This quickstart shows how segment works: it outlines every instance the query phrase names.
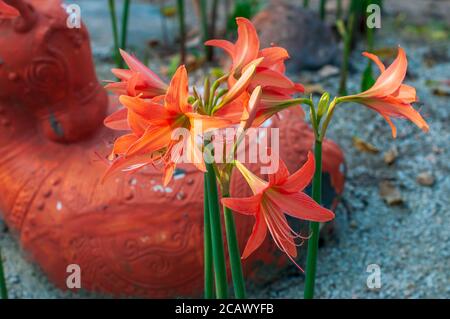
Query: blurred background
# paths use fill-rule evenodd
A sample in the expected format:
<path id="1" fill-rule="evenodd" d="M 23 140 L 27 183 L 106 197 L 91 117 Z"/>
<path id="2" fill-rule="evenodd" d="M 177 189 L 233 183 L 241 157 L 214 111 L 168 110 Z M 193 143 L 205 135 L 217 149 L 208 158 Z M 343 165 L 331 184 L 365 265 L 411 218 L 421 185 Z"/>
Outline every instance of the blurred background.
<path id="1" fill-rule="evenodd" d="M 208 0 L 207 28 L 216 38 L 233 37 L 235 30 L 234 17 L 243 16 L 253 19 L 265 46 L 275 43 L 287 48 L 291 56 L 287 71 L 293 79 L 305 85 L 307 92 L 319 97 L 326 90 L 334 94 L 359 92 L 363 83 L 378 75 L 375 67 L 370 67 L 361 52 L 368 50 L 378 55 L 388 64 L 392 61 L 400 44 L 407 51 L 409 66 L 406 83 L 416 87 L 420 101 L 416 106 L 431 127 L 427 135 L 406 121 L 396 121 L 399 136 L 393 141 L 389 127 L 379 115 L 357 105 L 345 105 L 338 110 L 329 131 L 329 137 L 338 143 L 345 153 L 347 166 L 345 190 L 336 213 L 336 222 L 323 236 L 319 255 L 316 294 L 322 298 L 450 298 L 450 277 L 447 272 L 450 261 L 450 196 L 449 162 L 450 86 L 450 0 L 382 0 L 381 28 L 368 31 L 365 27 L 365 12 L 359 12 L 351 19 L 351 1 L 255 0 Z M 183 59 L 188 66 L 194 82 L 208 72 L 222 72 L 216 66 L 226 58 L 218 50 L 206 52 L 202 44 L 205 37 L 199 5 L 201 1 L 184 0 L 185 36 L 180 38 L 177 1 L 158 1 L 132 0 L 129 13 L 127 51 L 135 54 L 166 80 Z M 5 271 L 11 298 L 104 297 L 84 292 L 76 295 L 56 289 L 35 265 L 28 262 L 17 242 L 0 221 L 0 244 L 5 261 Z M 81 16 L 89 30 L 97 73 L 100 80 L 114 80 L 110 70 L 115 65 L 110 16 L 106 0 L 78 0 L 65 2 L 79 4 Z M 302 298 L 303 277 L 294 266 L 281 272 L 276 280 L 250 290 L 250 297 Z M 381 270 L 381 289 L 369 289 L 366 284 L 369 264 L 378 264 Z M 115 1 L 117 17 L 122 17 L 123 1 Z M 181 41 L 186 49 L 184 55 L 180 54 Z"/>

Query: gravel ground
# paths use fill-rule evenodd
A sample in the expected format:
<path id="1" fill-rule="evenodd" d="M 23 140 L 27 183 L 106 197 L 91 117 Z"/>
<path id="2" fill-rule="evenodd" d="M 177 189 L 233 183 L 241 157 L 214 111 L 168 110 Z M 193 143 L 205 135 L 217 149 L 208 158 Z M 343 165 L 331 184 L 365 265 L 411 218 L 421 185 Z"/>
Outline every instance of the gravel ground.
<path id="1" fill-rule="evenodd" d="M 379 47 L 401 45 L 407 50 L 410 66 L 407 82 L 417 88 L 423 114 L 430 126 L 430 132 L 426 135 L 407 121 L 396 121 L 399 133 L 397 139 L 393 141 L 389 127 L 380 116 L 358 105 L 344 105 L 337 112 L 329 130 L 329 136 L 339 143 L 346 153 L 348 176 L 342 205 L 337 210 L 335 233 L 320 250 L 318 265 L 316 296 L 322 298 L 450 298 L 450 279 L 448 268 L 450 264 L 449 223 L 450 218 L 449 201 L 450 182 L 449 177 L 449 134 L 448 130 L 450 110 L 448 106 L 449 97 L 433 95 L 427 80 L 450 80 L 450 61 L 443 61 L 431 67 L 425 65 L 425 56 L 435 44 L 424 46 L 423 42 L 393 39 L 391 33 L 384 31 L 378 43 Z M 84 293 L 75 296 L 68 292 L 62 292 L 49 283 L 37 266 L 29 262 L 16 241 L 6 230 L 0 222 L 0 245 L 4 257 L 7 280 L 11 298 L 44 298 L 103 297 Z M 260 289 L 251 290 L 251 297 L 290 298 L 302 298 L 303 276 L 293 268 L 288 268 L 277 280 Z M 390 181 L 400 192 L 403 203 L 395 206 L 386 205 L 379 193 L 379 184 L 384 181 Z M 354 72 L 350 75 L 349 88 L 352 93 L 357 91 L 365 62 L 356 49 L 353 59 Z M 366 281 L 369 274 L 366 270 L 369 264 L 379 264 L 381 272 L 381 289 L 367 289 Z M 361 152 L 354 147 L 352 140 L 355 136 L 372 144 L 380 151 L 376 154 Z M 416 180 L 418 175 L 424 172 L 430 173 L 435 179 L 433 186 L 422 186 Z M 398 155 L 394 163 L 387 166 L 382 156 L 394 147 L 398 150 Z M 335 91 L 338 79 L 333 76 L 320 82 L 324 88 Z M 448 46 L 441 44 L 439 48 L 450 54 Z M 305 74 L 304 77 L 315 78 L 316 74 Z M 104 65 L 99 67 L 100 74 L 105 69 Z"/>

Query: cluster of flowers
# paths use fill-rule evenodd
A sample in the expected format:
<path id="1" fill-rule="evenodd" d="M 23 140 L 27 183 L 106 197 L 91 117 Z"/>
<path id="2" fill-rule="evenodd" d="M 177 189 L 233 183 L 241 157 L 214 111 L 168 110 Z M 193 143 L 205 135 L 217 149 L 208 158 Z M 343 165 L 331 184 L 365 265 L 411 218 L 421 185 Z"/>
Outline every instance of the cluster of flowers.
<path id="1" fill-rule="evenodd" d="M 164 184 L 169 184 L 181 152 L 189 152 L 199 170 L 205 171 L 205 164 L 202 157 L 203 139 L 198 139 L 196 125 L 201 125 L 200 133 L 235 126 L 245 129 L 259 126 L 272 116 L 288 107 L 295 107 L 303 117 L 299 100 L 292 96 L 304 91 L 303 86 L 292 81 L 285 75 L 285 60 L 289 58 L 288 52 L 280 47 L 260 48 L 258 36 L 252 23 L 244 18 L 237 18 L 238 36 L 236 43 L 223 40 L 210 40 L 205 44 L 222 48 L 231 58 L 232 63 L 229 72 L 211 85 L 207 84 L 203 89 L 205 93 L 202 98 L 194 87 L 190 95 L 188 76 L 185 66 L 179 66 L 168 86 L 157 75 L 135 58 L 122 50 L 121 54 L 130 69 L 112 69 L 113 74 L 121 81 L 108 84 L 106 88 L 120 95 L 120 101 L 124 108 L 109 116 L 105 121 L 105 125 L 113 129 L 131 131 L 116 140 L 112 154 L 113 160 L 107 175 L 118 170 L 135 170 L 147 165 L 161 165 L 164 171 Z M 314 157 L 309 153 L 307 162 L 296 172 L 290 175 L 281 158 L 278 171 L 270 175 L 267 182 L 248 170 L 242 162 L 233 163 L 245 178 L 255 195 L 249 198 L 223 198 L 221 203 L 236 212 L 255 216 L 255 225 L 243 253 L 243 258 L 247 257 L 261 245 L 268 231 L 279 248 L 292 259 L 297 255 L 295 238 L 305 239 L 289 226 L 284 213 L 308 221 L 325 222 L 334 218 L 333 212 L 320 206 L 302 191 L 311 182 L 315 169 Z M 394 137 L 397 131 L 389 118 L 394 117 L 407 118 L 424 130 L 428 130 L 427 124 L 411 105 L 416 99 L 415 89 L 402 83 L 406 74 L 407 62 L 404 50 L 399 47 L 399 53 L 392 65 L 386 68 L 375 55 L 364 53 L 380 67 L 381 74 L 372 88 L 360 94 L 336 98 L 327 113 L 331 116 L 334 106 L 343 102 L 355 102 L 365 105 L 381 114 L 390 123 Z M 181 127 L 192 133 L 187 137 L 183 149 L 174 149 L 179 143 L 172 138 L 172 131 Z M 226 85 L 225 89 L 219 90 L 220 85 Z"/>
<path id="2" fill-rule="evenodd" d="M 126 107 L 108 117 L 105 121 L 107 127 L 123 130 L 128 128 L 131 132 L 118 138 L 114 145 L 113 152 L 114 160 L 109 171 L 112 172 L 118 169 L 137 169 L 149 164 L 162 163 L 164 171 L 164 184 L 169 182 L 176 166 L 178 157 L 174 155 L 173 145 L 180 145 L 172 139 L 172 131 L 181 127 L 193 132 L 188 137 L 182 152 L 190 152 L 192 157 L 199 160 L 194 162 L 198 169 L 206 171 L 201 149 L 203 145 L 195 135 L 196 125 L 200 124 L 204 132 L 232 126 L 239 126 L 243 129 L 259 126 L 276 113 L 290 106 L 298 105 L 298 102 L 290 102 L 293 94 L 303 92 L 303 86 L 292 81 L 285 75 L 284 61 L 289 57 L 287 51 L 280 47 L 260 49 L 259 40 L 254 27 L 248 19 L 237 18 L 239 36 L 235 44 L 222 40 L 212 40 L 205 43 L 223 48 L 232 58 L 232 66 L 226 76 L 222 77 L 208 88 L 204 87 L 206 97 L 201 98 L 195 89 L 191 98 L 189 94 L 188 77 L 185 66 L 179 66 L 168 86 L 158 76 L 135 58 L 122 51 L 122 55 L 130 70 L 114 69 L 113 73 L 122 81 L 110 84 L 106 87 L 120 95 L 120 102 Z M 221 203 L 237 212 L 254 215 L 256 219 L 256 224 L 242 256 L 247 257 L 262 243 L 268 229 L 278 246 L 291 257 L 296 257 L 296 246 L 293 239 L 300 237 L 290 227 L 286 220 L 284 213 L 303 219 L 323 222 L 331 220 L 334 216 L 332 212 L 320 206 L 302 191 L 310 182 L 314 172 L 314 158 L 310 155 L 306 164 L 298 171 L 290 176 L 286 167 L 280 159 L 279 171 L 270 175 L 267 183 L 248 170 L 242 163 L 236 162 L 237 167 L 246 179 L 255 195 L 250 198 L 224 198 Z M 227 86 L 226 90 L 218 90 L 218 86 L 225 81 Z"/>

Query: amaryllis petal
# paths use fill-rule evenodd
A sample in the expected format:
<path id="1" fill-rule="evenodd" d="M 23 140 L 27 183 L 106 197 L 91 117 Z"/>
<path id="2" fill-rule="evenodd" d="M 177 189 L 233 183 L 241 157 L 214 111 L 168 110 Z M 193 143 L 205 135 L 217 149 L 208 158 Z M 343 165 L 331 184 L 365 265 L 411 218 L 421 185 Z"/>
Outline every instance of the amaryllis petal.
<path id="1" fill-rule="evenodd" d="M 159 91 L 166 91 L 167 85 L 152 71 L 146 66 L 142 63 L 136 58 L 130 55 L 124 50 L 120 50 L 120 53 L 126 63 L 131 70 L 138 73 L 142 75 L 144 81 L 150 86 L 156 88 L 161 90 Z"/>
<path id="2" fill-rule="evenodd" d="M 240 198 L 222 198 L 221 202 L 225 206 L 231 209 L 232 211 L 248 215 L 254 215 L 258 213 L 261 202 L 261 194 L 258 194 L 250 197 Z"/>
<path id="3" fill-rule="evenodd" d="M 236 166 L 239 170 L 242 175 L 246 180 L 255 195 L 258 194 L 262 193 L 269 185 L 269 183 L 263 180 L 257 176 L 248 169 L 241 163 L 238 161 L 235 162 Z"/>
<path id="4" fill-rule="evenodd" d="M 407 104 L 413 103 L 417 101 L 416 89 L 413 87 L 408 85 L 402 84 L 398 90 L 391 95 L 393 96 L 400 100 L 404 103 L 409 103 Z"/>
<path id="5" fill-rule="evenodd" d="M 289 176 L 289 172 L 284 161 L 280 158 L 279 157 L 279 162 L 278 169 L 275 173 L 271 174 L 268 175 L 270 185 L 278 185 L 282 184 L 287 180 Z"/>
<path id="6" fill-rule="evenodd" d="M 287 77 L 285 75 L 270 69 L 259 69 L 256 73 L 252 80 L 252 85 L 259 85 L 263 87 L 270 87 L 286 89 L 290 89 L 292 90 L 296 85 Z"/>
<path id="7" fill-rule="evenodd" d="M 159 127 L 161 126 L 151 126 L 146 129 L 144 133 L 127 151 L 126 156 L 128 157 L 137 154 L 152 153 L 161 149 L 165 147 L 170 143 L 171 139 L 171 128 L 167 126 Z"/>
<path id="8" fill-rule="evenodd" d="M 315 172 L 315 161 L 312 152 L 308 152 L 307 160 L 303 166 L 298 170 L 286 179 L 286 181 L 280 185 L 280 189 L 284 191 L 289 193 L 302 191 L 310 184 Z"/>
<path id="9" fill-rule="evenodd" d="M 176 165 L 174 163 L 170 163 L 166 165 L 164 169 L 163 180 L 163 185 L 166 186 L 169 184 L 173 176 L 175 169 Z"/>
<path id="10" fill-rule="evenodd" d="M 126 86 L 126 91 L 128 95 L 133 96 L 137 96 L 138 94 L 136 87 L 140 78 L 140 74 L 138 73 L 133 73 L 129 79 L 128 80 Z"/>
<path id="11" fill-rule="evenodd" d="M 260 86 L 257 86 L 253 91 L 248 102 L 247 107 L 244 107 L 244 111 L 242 113 L 241 120 L 241 124 L 240 124 L 242 129 L 245 130 L 251 127 L 256 117 L 262 94 L 262 90 Z"/>
<path id="12" fill-rule="evenodd" d="M 233 60 L 234 56 L 235 50 L 235 45 L 232 43 L 226 40 L 209 40 L 205 42 L 205 45 L 210 46 L 214 46 L 223 49 Z"/>
<path id="13" fill-rule="evenodd" d="M 264 58 L 263 62 L 260 65 L 261 68 L 265 68 L 272 69 L 273 66 L 289 58 L 289 55 L 286 49 L 279 47 L 268 47 L 270 48 L 265 48 L 260 51 L 259 56 Z"/>
<path id="14" fill-rule="evenodd" d="M 127 120 L 129 128 L 138 136 L 142 136 L 149 126 L 150 125 L 148 121 L 147 121 L 141 116 L 132 111 L 128 111 L 127 116 Z"/>
<path id="15" fill-rule="evenodd" d="M 406 75 L 407 69 L 407 60 L 405 52 L 400 46 L 398 52 L 398 56 L 394 61 L 378 78 L 373 86 L 367 91 L 362 93 L 361 96 L 375 95 L 380 97 L 387 96 L 393 93 L 398 90 L 404 79 Z"/>
<path id="16" fill-rule="evenodd" d="M 217 110 L 214 114 L 215 116 L 228 119 L 232 124 L 239 123 L 242 119 L 243 113 L 246 104 L 247 106 L 249 101 L 250 96 L 247 92 L 243 92 L 241 95 Z"/>
<path id="17" fill-rule="evenodd" d="M 258 57 L 259 49 L 259 39 L 256 30 L 251 22 L 247 18 L 237 17 L 236 21 L 238 25 L 238 37 L 237 41 L 235 45 L 235 55 L 233 63 L 233 69 L 239 69 L 243 67 Z"/>
<path id="18" fill-rule="evenodd" d="M 311 198 L 307 195 L 302 192 L 300 192 L 289 194 L 282 194 L 275 191 L 271 191 L 266 193 L 268 198 L 274 202 L 283 212 L 291 216 L 305 220 L 319 222 L 326 222 L 332 220 L 334 217 L 334 213 L 328 209 L 324 208 L 318 204 Z"/>
<path id="19" fill-rule="evenodd" d="M 152 124 L 156 124 L 167 123 L 172 116 L 162 105 L 155 103 L 150 100 L 145 100 L 139 97 L 134 97 L 123 95 L 121 95 L 119 100 L 126 108 L 143 117 L 147 121 Z"/>
<path id="20" fill-rule="evenodd" d="M 229 119 L 216 116 L 213 117 L 196 113 L 185 113 L 187 117 L 189 117 L 191 125 L 192 128 L 196 127 L 201 126 L 201 130 L 199 129 L 200 133 L 202 133 L 210 130 L 214 130 L 230 126 L 232 123 Z"/>
<path id="21" fill-rule="evenodd" d="M 130 146 L 136 142 L 136 141 L 140 138 L 133 134 L 127 134 L 117 138 L 114 144 L 112 154 L 118 155 L 122 155 L 126 153 Z"/>
<path id="22" fill-rule="evenodd" d="M 264 58 L 260 58 L 253 61 L 247 65 L 244 69 L 242 74 L 239 79 L 235 82 L 225 96 L 222 103 L 225 104 L 233 100 L 237 97 L 241 95 L 243 91 L 245 91 L 249 85 L 255 72 L 256 68 L 261 62 Z"/>
<path id="23" fill-rule="evenodd" d="M 392 121 L 389 116 L 382 114 L 381 114 L 382 116 L 386 121 L 389 125 L 391 129 L 393 138 L 396 138 L 397 136 L 397 131 L 396 127 Z"/>
<path id="24" fill-rule="evenodd" d="M 165 107 L 170 111 L 176 113 L 184 113 L 190 110 L 188 103 L 188 77 L 186 69 L 184 65 L 181 65 L 176 71 L 171 81 L 165 97 Z"/>
<path id="25" fill-rule="evenodd" d="M 387 97 L 382 99 L 365 99 L 362 103 L 371 108 L 372 108 L 384 116 L 401 118 L 405 118 L 409 120 L 425 132 L 429 131 L 429 126 L 420 114 L 411 105 L 402 103 L 401 101 L 394 97 Z"/>
<path id="26" fill-rule="evenodd" d="M 265 238 L 267 233 L 267 227 L 266 223 L 264 219 L 260 214 L 256 214 L 255 217 L 255 223 L 253 227 L 252 232 L 250 236 L 244 249 L 244 251 L 242 255 L 242 259 L 245 259 L 250 255 L 258 248 L 259 248 L 264 241 Z"/>
<path id="27" fill-rule="evenodd" d="M 363 52 L 362 55 L 370 59 L 377 65 L 381 72 L 384 72 L 386 69 L 384 65 L 380 59 L 379 58 L 379 57 L 373 54 L 367 52 Z"/>
<path id="28" fill-rule="evenodd" d="M 128 80 L 133 74 L 133 72 L 128 69 L 122 69 L 114 68 L 110 71 L 119 79 L 124 80 Z"/>
<path id="29" fill-rule="evenodd" d="M 118 130 L 130 130 L 130 128 L 128 124 L 127 117 L 128 112 L 126 108 L 123 108 L 113 113 L 107 117 L 104 121 L 104 125 L 109 128 L 111 129 Z"/>

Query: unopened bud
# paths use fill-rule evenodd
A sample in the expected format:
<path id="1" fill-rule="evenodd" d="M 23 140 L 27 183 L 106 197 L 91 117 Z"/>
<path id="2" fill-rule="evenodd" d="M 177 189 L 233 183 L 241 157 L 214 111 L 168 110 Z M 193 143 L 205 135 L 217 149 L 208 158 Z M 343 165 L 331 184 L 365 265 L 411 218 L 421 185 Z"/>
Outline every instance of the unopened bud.
<path id="1" fill-rule="evenodd" d="M 328 92 L 325 92 L 321 97 L 318 104 L 318 117 L 322 117 L 323 113 L 324 115 L 327 110 L 329 105 L 330 95 Z"/>

